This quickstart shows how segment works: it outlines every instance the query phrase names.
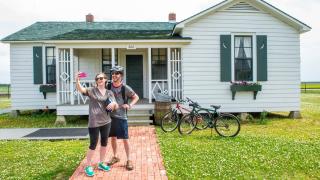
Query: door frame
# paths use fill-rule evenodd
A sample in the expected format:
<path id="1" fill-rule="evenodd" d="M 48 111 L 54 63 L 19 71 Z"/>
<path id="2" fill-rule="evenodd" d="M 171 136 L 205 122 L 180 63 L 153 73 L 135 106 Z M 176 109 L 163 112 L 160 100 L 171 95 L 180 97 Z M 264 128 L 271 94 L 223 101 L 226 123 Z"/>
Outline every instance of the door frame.
<path id="1" fill-rule="evenodd" d="M 125 84 L 126 82 L 126 74 L 127 76 L 126 69 L 126 56 L 129 55 L 142 55 L 143 67 L 143 97 L 139 97 L 142 98 L 148 98 L 149 96 L 148 87 L 148 83 L 145 83 L 149 81 L 149 77 L 147 77 L 147 49 L 131 50 L 124 49 L 124 50 L 121 54 L 121 59 L 123 67 L 125 67 L 124 69 L 125 77 L 123 79 Z"/>

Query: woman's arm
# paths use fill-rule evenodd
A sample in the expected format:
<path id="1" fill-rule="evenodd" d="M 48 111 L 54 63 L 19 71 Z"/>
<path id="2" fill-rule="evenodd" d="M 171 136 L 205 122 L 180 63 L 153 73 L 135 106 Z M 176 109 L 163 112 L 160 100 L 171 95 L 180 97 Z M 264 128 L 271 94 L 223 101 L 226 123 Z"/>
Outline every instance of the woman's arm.
<path id="1" fill-rule="evenodd" d="M 76 81 L 76 87 L 79 92 L 83 94 L 87 94 L 87 92 L 86 88 L 82 87 L 82 85 L 80 83 L 79 73 L 80 72 L 76 73 L 75 77 Z"/>
<path id="2" fill-rule="evenodd" d="M 107 109 L 113 111 L 119 108 L 119 106 L 115 99 L 114 95 L 112 91 L 110 91 L 110 97 L 109 97 L 112 102 L 106 107 Z"/>

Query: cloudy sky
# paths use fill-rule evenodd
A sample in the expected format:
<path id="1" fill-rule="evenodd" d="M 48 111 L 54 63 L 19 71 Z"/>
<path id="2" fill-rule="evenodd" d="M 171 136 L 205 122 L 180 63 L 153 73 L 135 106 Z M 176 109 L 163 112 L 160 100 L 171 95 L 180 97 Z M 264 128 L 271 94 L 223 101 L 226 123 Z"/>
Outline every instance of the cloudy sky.
<path id="1" fill-rule="evenodd" d="M 197 13 L 222 1 L 223 0 L 119 0 L 115 1 L 101 0 L 33 0 L 0 0 L 0 39 L 1 39 L 37 21 L 84 21 L 86 14 L 91 13 L 95 16 L 95 21 L 167 21 L 168 12 L 176 12 L 178 21 L 185 19 Z M 320 81 L 320 15 L 319 11 L 320 7 L 320 0 L 265 0 L 268 2 L 287 13 L 312 27 L 311 31 L 301 35 L 301 81 Z M 0 43 L 0 84 L 10 82 L 9 71 L 10 67 L 9 56 L 9 44 Z"/>

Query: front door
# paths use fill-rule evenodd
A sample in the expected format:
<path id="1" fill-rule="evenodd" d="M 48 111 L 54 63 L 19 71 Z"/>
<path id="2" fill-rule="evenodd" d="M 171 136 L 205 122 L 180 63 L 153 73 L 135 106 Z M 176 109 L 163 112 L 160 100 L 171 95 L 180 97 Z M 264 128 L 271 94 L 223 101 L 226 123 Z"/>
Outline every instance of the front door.
<path id="1" fill-rule="evenodd" d="M 127 55 L 126 58 L 126 83 L 138 94 L 140 98 L 143 98 L 143 56 L 141 55 Z"/>

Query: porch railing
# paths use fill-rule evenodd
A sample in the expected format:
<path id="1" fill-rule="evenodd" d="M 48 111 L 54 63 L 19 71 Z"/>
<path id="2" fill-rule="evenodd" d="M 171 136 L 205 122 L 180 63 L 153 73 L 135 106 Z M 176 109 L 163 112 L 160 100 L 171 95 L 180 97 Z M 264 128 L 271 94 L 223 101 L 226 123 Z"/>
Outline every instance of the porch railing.
<path id="1" fill-rule="evenodd" d="M 154 95 L 157 93 L 162 93 L 167 94 L 169 93 L 168 88 L 168 81 L 167 79 L 165 80 L 151 80 L 152 88 L 152 97 L 154 100 L 156 96 Z"/>
<path id="2" fill-rule="evenodd" d="M 75 100 L 74 104 L 77 105 L 87 104 L 87 103 L 89 100 L 88 96 L 86 96 L 79 92 L 76 88 L 76 84 L 74 81 L 74 87 L 75 87 L 73 92 L 74 96 L 74 100 Z M 81 80 L 80 83 L 82 86 L 82 87 L 86 88 L 93 87 L 95 83 L 95 81 L 93 80 Z"/>

